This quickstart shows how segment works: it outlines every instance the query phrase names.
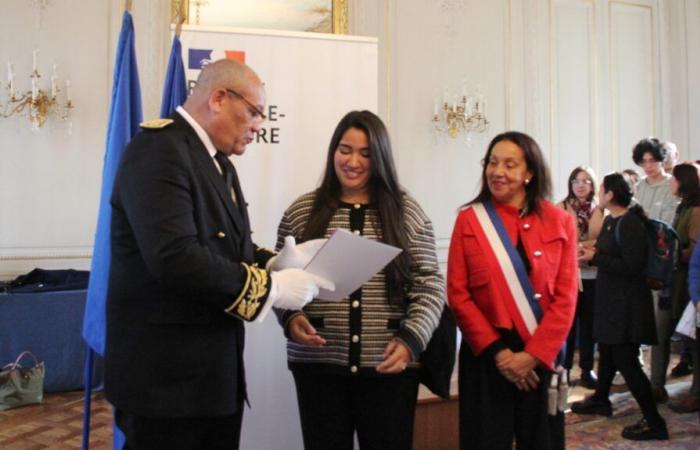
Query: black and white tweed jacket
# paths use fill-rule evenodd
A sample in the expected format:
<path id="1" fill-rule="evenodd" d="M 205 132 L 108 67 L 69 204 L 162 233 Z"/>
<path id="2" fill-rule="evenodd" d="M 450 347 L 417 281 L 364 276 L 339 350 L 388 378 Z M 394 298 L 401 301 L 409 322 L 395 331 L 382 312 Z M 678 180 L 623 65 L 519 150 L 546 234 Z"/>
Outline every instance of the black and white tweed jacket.
<path id="1" fill-rule="evenodd" d="M 409 366 L 418 367 L 418 357 L 425 348 L 438 324 L 445 301 L 445 284 L 437 261 L 432 223 L 414 199 L 404 193 L 405 230 L 413 263 L 411 270 L 413 282 L 408 291 L 406 302 L 400 305 L 390 304 L 387 299 L 384 270 L 378 273 L 348 298 L 338 302 L 315 299 L 305 307 L 302 311 L 276 311 L 287 335 L 287 326 L 291 318 L 298 314 L 306 314 L 312 324 L 327 342 L 324 347 L 312 347 L 300 345 L 290 340 L 287 346 L 290 369 L 317 369 L 349 374 L 376 373 L 374 369 L 381 361 L 384 349 L 391 339 L 399 339 L 410 349 L 413 361 Z M 327 238 L 338 228 L 346 229 L 373 240 L 382 240 L 378 213 L 371 205 L 349 204 L 341 203 L 329 223 L 326 233 Z M 311 192 L 299 197 L 285 212 L 279 226 L 277 248 L 281 248 L 287 235 L 293 235 L 300 243 L 312 206 L 315 193 Z"/>

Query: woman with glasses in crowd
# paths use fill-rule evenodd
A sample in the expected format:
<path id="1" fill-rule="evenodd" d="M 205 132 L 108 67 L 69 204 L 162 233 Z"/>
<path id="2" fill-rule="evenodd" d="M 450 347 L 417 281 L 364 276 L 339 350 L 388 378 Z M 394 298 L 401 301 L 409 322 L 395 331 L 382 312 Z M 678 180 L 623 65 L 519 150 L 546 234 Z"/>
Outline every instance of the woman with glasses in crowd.
<path id="1" fill-rule="evenodd" d="M 593 315 L 595 299 L 595 288 L 596 268 L 591 266 L 586 262 L 580 262 L 579 269 L 581 283 L 579 287 L 578 299 L 574 321 L 567 340 L 566 356 L 564 366 L 568 370 L 572 370 L 574 353 L 578 341 L 579 357 L 579 366 L 581 370 L 581 385 L 589 389 L 595 389 L 597 378 L 594 371 L 594 356 L 595 342 L 593 338 Z M 569 176 L 568 183 L 568 195 L 559 205 L 575 218 L 577 225 L 579 247 L 593 247 L 600 232 L 604 216 L 603 210 L 599 208 L 595 196 L 595 178 L 593 170 L 588 167 L 579 166 L 574 169 Z"/>

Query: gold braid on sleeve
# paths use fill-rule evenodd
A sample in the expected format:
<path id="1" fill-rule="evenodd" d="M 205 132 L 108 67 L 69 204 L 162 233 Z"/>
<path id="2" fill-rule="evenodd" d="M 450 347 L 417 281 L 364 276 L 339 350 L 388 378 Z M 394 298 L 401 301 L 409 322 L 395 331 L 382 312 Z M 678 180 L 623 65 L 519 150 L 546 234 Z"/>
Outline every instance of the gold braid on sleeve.
<path id="1" fill-rule="evenodd" d="M 257 264 L 250 265 L 245 263 L 240 263 L 246 271 L 246 280 L 243 289 L 238 297 L 225 311 L 226 313 L 237 316 L 249 321 L 254 319 L 261 304 L 261 300 L 268 294 L 268 278 L 269 276 L 267 271 L 258 267 Z"/>

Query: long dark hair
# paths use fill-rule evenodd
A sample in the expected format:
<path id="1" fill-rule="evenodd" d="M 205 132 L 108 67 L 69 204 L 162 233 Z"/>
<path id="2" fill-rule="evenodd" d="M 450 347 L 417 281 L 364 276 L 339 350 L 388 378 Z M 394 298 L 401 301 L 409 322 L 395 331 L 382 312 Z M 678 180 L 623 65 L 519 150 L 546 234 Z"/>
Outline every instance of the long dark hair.
<path id="1" fill-rule="evenodd" d="M 472 200 L 468 204 L 487 201 L 491 199 L 491 194 L 488 186 L 486 172 L 487 166 L 490 159 L 493 148 L 498 142 L 505 141 L 509 141 L 517 145 L 524 153 L 527 168 L 533 175 L 531 180 L 525 187 L 526 193 L 527 211 L 535 211 L 539 212 L 539 201 L 550 197 L 551 193 L 551 177 L 540 148 L 536 141 L 528 135 L 517 131 L 508 131 L 500 134 L 494 137 L 490 143 L 482 163 L 481 189 L 478 195 Z"/>
<path id="2" fill-rule="evenodd" d="M 572 186 L 573 180 L 575 180 L 580 172 L 585 172 L 590 179 L 591 183 L 590 182 L 591 190 L 588 196 L 587 201 L 592 201 L 595 196 L 595 190 L 597 185 L 596 181 L 595 174 L 592 168 L 585 166 L 577 166 L 570 174 L 568 180 L 568 192 L 565 201 L 571 201 L 577 199 Z"/>
<path id="3" fill-rule="evenodd" d="M 404 250 L 385 268 L 387 293 L 390 302 L 397 304 L 405 300 L 407 291 L 412 281 L 410 269 L 412 262 L 408 248 L 407 236 L 404 226 L 403 191 L 398 182 L 388 132 L 380 118 L 370 111 L 351 111 L 343 117 L 335 129 L 328 148 L 327 159 L 324 175 L 320 185 L 316 190 L 314 201 L 303 235 L 304 241 L 324 236 L 330 220 L 340 204 L 341 186 L 334 167 L 335 154 L 342 137 L 348 129 L 353 128 L 360 130 L 367 136 L 371 163 L 371 172 L 369 182 L 369 193 L 370 201 L 378 212 L 379 224 L 373 223 L 375 230 L 380 229 L 383 242 Z"/>
<path id="4" fill-rule="evenodd" d="M 629 207 L 629 212 L 636 214 L 646 222 L 647 217 L 642 207 L 638 203 L 631 206 L 634 194 L 633 182 L 630 176 L 624 173 L 616 172 L 606 175 L 603 179 L 603 187 L 605 192 L 612 192 L 613 196 L 611 202 L 617 205 L 625 208 Z"/>
<path id="5" fill-rule="evenodd" d="M 698 166 L 690 162 L 685 162 L 674 166 L 672 173 L 678 184 L 678 192 L 681 199 L 681 203 L 687 206 L 700 206 L 700 178 L 698 172 Z"/>

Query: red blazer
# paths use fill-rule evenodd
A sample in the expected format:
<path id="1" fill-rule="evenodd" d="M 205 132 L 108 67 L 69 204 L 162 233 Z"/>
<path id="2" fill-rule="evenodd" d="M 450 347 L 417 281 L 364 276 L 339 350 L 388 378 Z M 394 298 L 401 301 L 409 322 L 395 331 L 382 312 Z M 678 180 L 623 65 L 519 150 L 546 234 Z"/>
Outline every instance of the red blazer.
<path id="1" fill-rule="evenodd" d="M 513 243 L 517 242 L 519 235 L 531 266 L 530 280 L 542 307 L 543 317 L 535 332 L 525 343 L 525 351 L 535 357 L 545 366 L 552 369 L 554 361 L 568 335 L 575 311 L 578 287 L 577 248 L 577 234 L 574 220 L 568 213 L 549 202 L 541 201 L 539 213 L 531 213 L 524 217 L 519 217 L 517 209 L 494 201 L 498 213 Z M 448 299 L 464 338 L 477 356 L 501 337 L 496 328 L 509 329 L 516 328 L 502 295 L 505 281 L 491 252 L 483 252 L 486 241 L 472 209 L 467 207 L 459 213 L 452 235 L 449 253 L 447 276 Z"/>

